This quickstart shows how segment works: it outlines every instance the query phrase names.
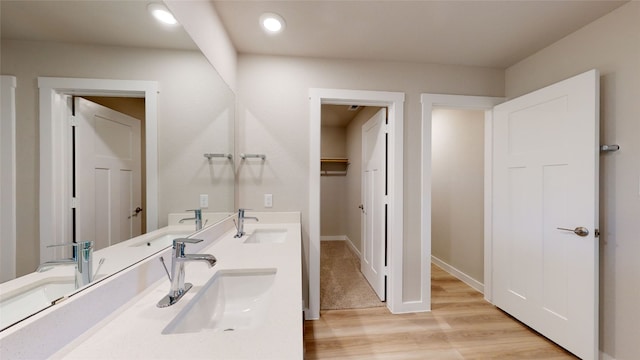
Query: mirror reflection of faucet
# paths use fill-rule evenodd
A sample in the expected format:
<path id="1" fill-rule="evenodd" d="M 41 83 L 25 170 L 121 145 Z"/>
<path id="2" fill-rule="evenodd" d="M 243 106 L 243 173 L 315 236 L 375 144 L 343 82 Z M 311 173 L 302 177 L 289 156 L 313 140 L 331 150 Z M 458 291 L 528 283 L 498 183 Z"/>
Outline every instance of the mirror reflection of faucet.
<path id="1" fill-rule="evenodd" d="M 184 218 L 179 220 L 179 223 L 183 223 L 184 221 L 191 220 L 195 220 L 195 230 L 198 231 L 202 229 L 203 228 L 202 217 L 202 213 L 201 209 L 193 209 L 185 211 L 194 211 L 194 217 L 188 218 Z"/>
<path id="2" fill-rule="evenodd" d="M 170 292 L 158 302 L 157 306 L 161 308 L 170 306 L 178 302 L 184 294 L 192 288 L 192 283 L 185 283 L 185 262 L 194 261 L 198 261 L 205 262 L 209 268 L 215 266 L 217 260 L 213 255 L 207 254 L 184 254 L 186 243 L 198 243 L 204 241 L 200 239 L 179 238 L 173 240 L 172 260 L 171 267 L 171 272 L 169 272 L 162 256 L 160 258 L 171 284 Z"/>
<path id="3" fill-rule="evenodd" d="M 94 241 L 83 241 L 85 242 L 71 243 L 67 243 L 47 246 L 50 247 L 72 246 L 76 247 L 76 251 L 74 253 L 74 257 L 66 259 L 48 261 L 39 265 L 36 271 L 38 272 L 42 272 L 51 267 L 65 265 L 75 265 L 75 285 L 76 289 L 84 286 L 92 282 L 94 278 L 93 267 L 93 256 Z M 100 266 L 104 262 L 104 258 L 100 260 Z"/>
<path id="4" fill-rule="evenodd" d="M 240 208 L 238 211 L 238 221 L 236 224 L 237 233 L 234 236 L 234 238 L 240 238 L 245 235 L 244 228 L 244 221 L 247 219 L 255 220 L 257 222 L 260 220 L 256 217 L 249 217 L 245 216 L 245 211 L 248 210 L 252 210 L 250 209 L 246 209 Z"/>

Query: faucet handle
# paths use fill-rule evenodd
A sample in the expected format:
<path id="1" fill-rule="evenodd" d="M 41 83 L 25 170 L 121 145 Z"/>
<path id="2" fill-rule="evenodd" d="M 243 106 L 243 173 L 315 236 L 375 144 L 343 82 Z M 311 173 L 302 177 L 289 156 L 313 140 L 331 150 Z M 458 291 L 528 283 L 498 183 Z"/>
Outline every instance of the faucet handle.
<path id="1" fill-rule="evenodd" d="M 182 238 L 178 238 L 173 240 L 173 244 L 174 248 L 177 244 L 194 243 L 198 243 L 203 241 L 203 239 L 198 239 Z"/>
<path id="2" fill-rule="evenodd" d="M 47 248 L 59 247 L 68 246 L 73 246 L 78 247 L 82 249 L 89 249 L 93 248 L 94 242 L 92 241 L 84 241 L 80 242 L 71 242 L 59 244 L 48 245 Z"/>
<path id="3" fill-rule="evenodd" d="M 194 216 L 196 219 L 196 221 L 201 221 L 202 215 L 202 211 L 199 207 L 198 209 L 194 209 L 186 210 L 187 211 L 194 211 Z M 195 229 L 198 230 L 200 229 Z"/>
<path id="4" fill-rule="evenodd" d="M 176 258 L 183 257 L 185 256 L 184 252 L 186 243 L 198 243 L 203 241 L 204 240 L 200 239 L 178 238 L 173 240 L 173 247 L 174 255 Z"/>
<path id="5" fill-rule="evenodd" d="M 254 209 L 240 208 L 238 210 L 238 216 L 240 217 L 244 217 L 245 210 L 246 211 L 251 211 Z"/>

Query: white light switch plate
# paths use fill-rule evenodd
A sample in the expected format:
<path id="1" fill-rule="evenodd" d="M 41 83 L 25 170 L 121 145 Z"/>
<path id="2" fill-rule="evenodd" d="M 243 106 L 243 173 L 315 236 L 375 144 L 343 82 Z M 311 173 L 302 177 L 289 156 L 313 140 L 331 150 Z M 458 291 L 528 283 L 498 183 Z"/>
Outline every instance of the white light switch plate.
<path id="1" fill-rule="evenodd" d="M 271 208 L 273 205 L 273 195 L 271 194 L 264 194 L 264 207 L 269 208 Z"/>
<path id="2" fill-rule="evenodd" d="M 200 208 L 208 208 L 209 203 L 208 200 L 208 194 L 200 194 Z"/>

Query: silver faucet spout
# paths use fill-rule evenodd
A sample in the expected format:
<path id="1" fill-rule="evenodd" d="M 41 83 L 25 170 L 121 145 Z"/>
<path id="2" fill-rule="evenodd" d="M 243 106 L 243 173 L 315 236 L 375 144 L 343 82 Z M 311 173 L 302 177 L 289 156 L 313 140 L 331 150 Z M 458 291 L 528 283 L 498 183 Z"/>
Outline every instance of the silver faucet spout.
<path id="1" fill-rule="evenodd" d="M 93 261 L 92 256 L 94 246 L 93 241 L 83 241 L 85 242 L 69 243 L 47 246 L 49 247 L 72 246 L 76 247 L 76 251 L 73 258 L 50 261 L 44 263 L 39 266 L 36 271 L 41 272 L 45 267 L 53 266 L 75 264 L 75 285 L 76 289 L 84 286 L 92 282 L 93 278 L 92 265 Z"/>
<path id="2" fill-rule="evenodd" d="M 244 209 L 240 208 L 238 211 L 237 233 L 234 236 L 234 238 L 240 238 L 245 235 L 244 229 L 244 221 L 247 219 L 255 220 L 257 222 L 260 220 L 256 217 L 249 217 L 245 216 L 245 211 L 249 209 Z"/>
<path id="3" fill-rule="evenodd" d="M 173 248 L 171 270 L 169 277 L 171 284 L 170 292 L 158 302 L 157 306 L 162 308 L 170 306 L 178 302 L 184 294 L 192 288 L 192 284 L 185 282 L 185 263 L 193 261 L 205 262 L 210 269 L 216 264 L 217 260 L 213 255 L 207 254 L 185 254 L 185 243 L 198 243 L 204 241 L 200 239 L 179 238 L 173 240 Z"/>
<path id="4" fill-rule="evenodd" d="M 216 265 L 217 260 L 213 255 L 207 254 L 188 254 L 182 259 L 180 259 L 184 262 L 190 261 L 194 261 L 205 262 L 208 266 L 210 268 Z"/>
<path id="5" fill-rule="evenodd" d="M 193 209 L 191 210 L 185 210 L 188 211 L 194 211 L 194 217 L 188 218 L 184 218 L 179 220 L 179 223 L 182 223 L 187 220 L 195 220 L 195 230 L 198 231 L 202 229 L 202 214 L 201 209 Z"/>

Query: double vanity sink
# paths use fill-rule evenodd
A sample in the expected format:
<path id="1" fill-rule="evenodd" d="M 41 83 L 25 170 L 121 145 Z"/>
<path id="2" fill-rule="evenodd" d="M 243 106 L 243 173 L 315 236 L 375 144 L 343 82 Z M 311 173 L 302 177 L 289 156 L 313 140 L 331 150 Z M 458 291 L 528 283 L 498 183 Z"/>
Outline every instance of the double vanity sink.
<path id="1" fill-rule="evenodd" d="M 161 308 L 156 305 L 169 292 L 170 283 L 159 259 L 163 257 L 167 265 L 171 265 L 171 247 L 129 269 L 85 290 L 86 294 L 72 300 L 81 301 L 83 296 L 98 298 L 115 296 L 114 289 L 124 289 L 131 294 L 125 302 L 95 321 L 77 336 L 71 338 L 45 357 L 74 359 L 97 358 L 113 359 L 144 358 L 274 359 L 303 359 L 301 247 L 299 213 L 256 213 L 261 222 L 244 224 L 246 233 L 242 238 L 233 238 L 236 232 L 231 219 L 206 228 L 190 237 L 204 240 L 199 244 L 186 243 L 186 253 L 213 254 L 217 259 L 216 265 L 210 268 L 201 262 L 185 262 L 185 281 L 194 285 L 174 305 Z M 161 237 L 151 241 L 128 244 L 132 247 L 153 247 L 174 239 Z M 157 278 L 147 286 L 130 283 L 146 277 Z"/>

